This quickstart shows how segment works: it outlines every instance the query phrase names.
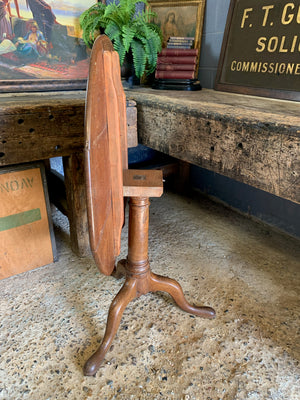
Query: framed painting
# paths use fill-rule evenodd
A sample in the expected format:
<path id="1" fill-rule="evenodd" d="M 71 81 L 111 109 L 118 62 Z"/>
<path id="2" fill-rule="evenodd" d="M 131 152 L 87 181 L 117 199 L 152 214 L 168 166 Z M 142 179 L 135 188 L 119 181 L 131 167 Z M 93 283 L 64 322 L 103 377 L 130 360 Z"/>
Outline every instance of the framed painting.
<path id="1" fill-rule="evenodd" d="M 82 34 L 79 23 L 79 17 L 82 12 L 97 2 L 97 0 L 0 0 L 0 92 L 16 92 L 85 89 L 89 63 L 89 51 L 81 38 Z"/>
<path id="2" fill-rule="evenodd" d="M 169 37 L 177 37 L 194 38 L 194 45 L 193 47 L 198 49 L 198 57 L 200 53 L 205 7 L 205 0 L 191 0 L 181 1 L 167 0 L 163 1 L 159 0 L 150 0 L 149 3 L 152 9 L 157 15 L 157 16 L 154 22 L 161 28 L 163 35 L 163 47 L 166 47 Z"/>
<path id="3" fill-rule="evenodd" d="M 300 101 L 300 72 L 299 53 L 300 49 L 299 22 L 300 13 L 299 2 L 288 2 L 284 0 L 273 2 L 266 0 L 231 0 L 228 14 L 215 85 L 216 90 L 296 101 Z"/>

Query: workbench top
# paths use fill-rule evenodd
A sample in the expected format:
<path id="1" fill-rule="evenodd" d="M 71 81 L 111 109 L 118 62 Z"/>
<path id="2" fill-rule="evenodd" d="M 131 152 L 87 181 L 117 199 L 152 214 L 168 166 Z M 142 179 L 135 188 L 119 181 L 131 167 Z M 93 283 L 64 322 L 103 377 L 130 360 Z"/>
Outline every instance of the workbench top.
<path id="1" fill-rule="evenodd" d="M 267 98 L 216 91 L 211 89 L 203 89 L 199 91 L 189 91 L 159 90 L 135 87 L 134 89 L 127 92 L 128 99 L 133 98 L 136 102 L 141 101 L 145 104 L 158 103 L 162 107 L 169 109 L 179 109 L 185 113 L 201 113 L 208 116 L 217 118 L 220 116 L 224 119 L 232 119 L 245 120 L 254 122 L 267 123 L 271 125 L 291 127 L 294 132 L 300 134 L 300 102 Z"/>

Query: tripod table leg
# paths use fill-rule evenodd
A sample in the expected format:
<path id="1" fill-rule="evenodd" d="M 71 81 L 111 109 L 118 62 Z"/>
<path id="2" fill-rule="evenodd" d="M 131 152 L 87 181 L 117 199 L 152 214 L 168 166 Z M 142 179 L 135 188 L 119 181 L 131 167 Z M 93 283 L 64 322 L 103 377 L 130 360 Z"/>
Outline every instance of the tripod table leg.
<path id="1" fill-rule="evenodd" d="M 104 337 L 101 344 L 98 349 L 89 359 L 86 363 L 84 367 L 84 375 L 89 376 L 95 375 L 112 343 L 112 342 L 119 327 L 122 316 L 125 309 L 131 300 L 133 300 L 136 296 L 136 280 L 128 278 L 111 304 L 108 315 L 106 329 Z"/>
<path id="2" fill-rule="evenodd" d="M 158 275 L 151 273 L 150 279 L 150 283 L 151 291 L 155 292 L 156 291 L 163 291 L 168 293 L 172 296 L 174 300 L 181 309 L 189 313 L 197 315 L 205 318 L 212 319 L 215 317 L 215 311 L 213 308 L 204 306 L 200 307 L 194 306 L 192 305 L 185 299 L 183 291 L 180 285 L 176 280 L 166 277 Z"/>

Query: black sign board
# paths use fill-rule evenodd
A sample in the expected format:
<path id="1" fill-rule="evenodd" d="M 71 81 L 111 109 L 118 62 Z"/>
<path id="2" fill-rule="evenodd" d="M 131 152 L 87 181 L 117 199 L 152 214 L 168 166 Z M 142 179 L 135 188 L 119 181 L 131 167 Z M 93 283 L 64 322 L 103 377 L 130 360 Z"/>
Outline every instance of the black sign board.
<path id="1" fill-rule="evenodd" d="M 215 86 L 216 90 L 226 91 L 292 100 L 300 101 L 300 0 L 295 1 L 281 0 L 231 0 L 219 63 Z"/>

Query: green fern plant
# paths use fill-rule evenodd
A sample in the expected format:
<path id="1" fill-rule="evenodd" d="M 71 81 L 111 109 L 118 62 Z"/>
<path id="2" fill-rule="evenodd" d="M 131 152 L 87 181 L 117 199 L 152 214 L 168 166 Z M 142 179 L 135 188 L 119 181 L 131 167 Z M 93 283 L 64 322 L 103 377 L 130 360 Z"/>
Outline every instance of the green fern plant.
<path id="1" fill-rule="evenodd" d="M 134 70 L 137 77 L 141 78 L 145 72 L 148 75 L 156 70 L 157 58 L 157 54 L 161 51 L 162 43 L 162 34 L 160 28 L 152 22 L 156 14 L 150 10 L 147 0 L 120 0 L 106 5 L 100 2 L 94 5 L 80 15 L 80 24 L 83 31 L 83 39 L 87 46 L 92 47 L 94 41 L 98 34 L 103 33 L 109 37 L 119 55 L 120 65 L 123 64 L 126 54 L 132 54 Z M 140 12 L 136 12 L 136 3 L 145 3 L 145 10 Z"/>

